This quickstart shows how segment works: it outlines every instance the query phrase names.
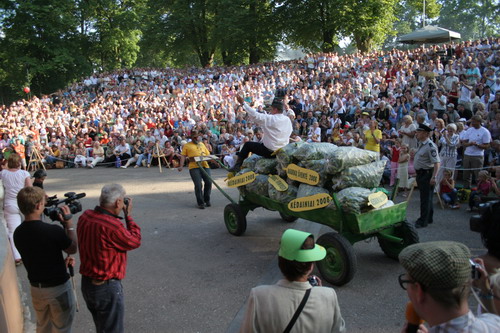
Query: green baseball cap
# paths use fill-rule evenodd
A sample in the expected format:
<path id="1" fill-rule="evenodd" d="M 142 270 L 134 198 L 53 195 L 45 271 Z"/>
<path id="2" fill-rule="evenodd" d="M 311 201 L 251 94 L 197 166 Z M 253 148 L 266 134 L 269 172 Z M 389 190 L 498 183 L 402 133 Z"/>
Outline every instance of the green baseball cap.
<path id="1" fill-rule="evenodd" d="M 469 261 L 471 254 L 468 248 L 463 244 L 457 242 L 445 241 L 438 241 L 414 244 L 407 247 L 399 254 L 399 260 L 401 264 L 412 278 L 426 287 L 433 289 L 449 289 L 462 286 L 471 279 L 471 265 Z"/>
<path id="2" fill-rule="evenodd" d="M 308 237 L 314 237 L 312 234 L 305 232 L 293 229 L 287 229 L 283 234 L 281 240 L 279 252 L 279 256 L 285 259 L 293 261 L 304 262 L 312 262 L 322 260 L 326 255 L 326 249 L 316 243 L 313 249 L 302 249 L 301 248 Z"/>

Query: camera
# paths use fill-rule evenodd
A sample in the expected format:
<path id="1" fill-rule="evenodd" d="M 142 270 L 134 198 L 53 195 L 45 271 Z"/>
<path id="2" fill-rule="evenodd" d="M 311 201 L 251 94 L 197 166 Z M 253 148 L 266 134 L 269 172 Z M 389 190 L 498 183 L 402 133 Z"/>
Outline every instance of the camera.
<path id="1" fill-rule="evenodd" d="M 44 215 L 48 217 L 53 221 L 60 221 L 59 216 L 61 214 L 65 220 L 71 219 L 72 215 L 82 211 L 82 204 L 77 200 L 86 196 L 86 193 L 81 193 L 77 194 L 74 192 L 68 192 L 63 195 L 67 198 L 65 199 L 58 200 L 56 195 L 49 197 L 46 204 L 45 203 Z M 59 205 L 64 204 L 68 206 L 70 210 L 69 216 L 65 215 Z"/>
<path id="2" fill-rule="evenodd" d="M 480 267 L 481 269 L 481 265 L 480 265 L 472 260 L 470 259 L 469 259 L 471 266 L 471 275 L 472 279 L 478 279 L 481 277 L 481 273 L 479 269 Z"/>
<path id="3" fill-rule="evenodd" d="M 308 277 L 308 282 L 312 285 L 310 286 L 316 287 L 314 286 L 319 286 L 319 282 L 318 278 L 314 275 L 312 275 Z"/>
<path id="4" fill-rule="evenodd" d="M 488 224 L 488 220 L 493 217 L 493 213 L 494 205 L 500 207 L 500 201 L 496 200 L 485 203 L 479 205 L 479 214 L 473 215 L 470 219 L 469 223 L 471 231 L 478 232 L 482 232 L 486 228 Z"/>

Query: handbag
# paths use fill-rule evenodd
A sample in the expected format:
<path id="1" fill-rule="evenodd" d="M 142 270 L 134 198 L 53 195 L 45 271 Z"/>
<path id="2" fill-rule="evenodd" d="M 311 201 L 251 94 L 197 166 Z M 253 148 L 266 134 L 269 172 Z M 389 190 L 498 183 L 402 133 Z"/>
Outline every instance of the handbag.
<path id="1" fill-rule="evenodd" d="M 292 318 L 287 326 L 284 331 L 284 333 L 289 333 L 293 327 L 295 323 L 303 309 L 309 297 L 312 288 L 308 288 L 310 289 L 307 289 L 303 298 L 297 309 Z"/>

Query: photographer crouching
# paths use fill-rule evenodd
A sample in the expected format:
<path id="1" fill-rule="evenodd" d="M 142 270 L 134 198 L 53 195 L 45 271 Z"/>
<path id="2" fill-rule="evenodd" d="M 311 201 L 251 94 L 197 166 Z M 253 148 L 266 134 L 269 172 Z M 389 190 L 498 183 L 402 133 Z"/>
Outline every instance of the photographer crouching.
<path id="1" fill-rule="evenodd" d="M 71 219 L 70 208 L 65 205 L 61 206 L 57 217 L 64 228 L 40 221 L 41 215 L 45 208 L 46 198 L 45 192 L 40 187 L 25 187 L 18 192 L 17 201 L 20 210 L 26 218 L 14 233 L 14 242 L 21 255 L 23 261 L 26 268 L 31 286 L 32 303 L 36 313 L 37 323 L 37 332 L 70 332 L 76 308 L 74 295 L 67 270 L 68 265 L 73 266 L 74 258 L 69 257 L 65 260 L 61 251 L 71 254 L 77 253 L 77 236 Z"/>
<path id="2" fill-rule="evenodd" d="M 125 277 L 128 251 L 138 248 L 141 243 L 141 230 L 131 217 L 132 209 L 132 199 L 127 197 L 124 188 L 118 184 L 109 184 L 102 188 L 98 206 L 93 209 L 86 210 L 80 217 L 77 227 L 81 263 L 80 270 L 82 277 L 82 293 L 88 308 L 92 315 L 96 328 L 96 332 L 113 332 L 117 333 L 124 332 L 124 301 L 121 280 Z M 124 218 L 118 216 L 123 210 Z M 125 220 L 125 224 L 121 220 Z"/>

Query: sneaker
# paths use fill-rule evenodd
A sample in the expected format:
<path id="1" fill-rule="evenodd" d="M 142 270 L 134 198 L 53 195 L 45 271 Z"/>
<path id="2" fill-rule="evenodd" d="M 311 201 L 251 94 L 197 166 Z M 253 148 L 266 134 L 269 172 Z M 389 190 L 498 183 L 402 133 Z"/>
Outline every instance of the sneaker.
<path id="1" fill-rule="evenodd" d="M 205 209 L 205 206 L 202 204 L 197 206 L 199 207 L 197 208 L 201 209 Z"/>
<path id="2" fill-rule="evenodd" d="M 121 168 L 126 169 L 128 167 L 126 166 L 121 166 Z"/>
<path id="3" fill-rule="evenodd" d="M 138 168 L 139 166 L 140 165 L 135 165 L 134 168 Z"/>
<path id="4" fill-rule="evenodd" d="M 207 207 L 211 207 L 211 203 L 210 202 L 206 202 L 205 205 Z"/>
<path id="5" fill-rule="evenodd" d="M 454 205 L 452 205 L 451 208 L 454 209 L 459 209 L 460 207 L 460 205 L 456 204 Z"/>

